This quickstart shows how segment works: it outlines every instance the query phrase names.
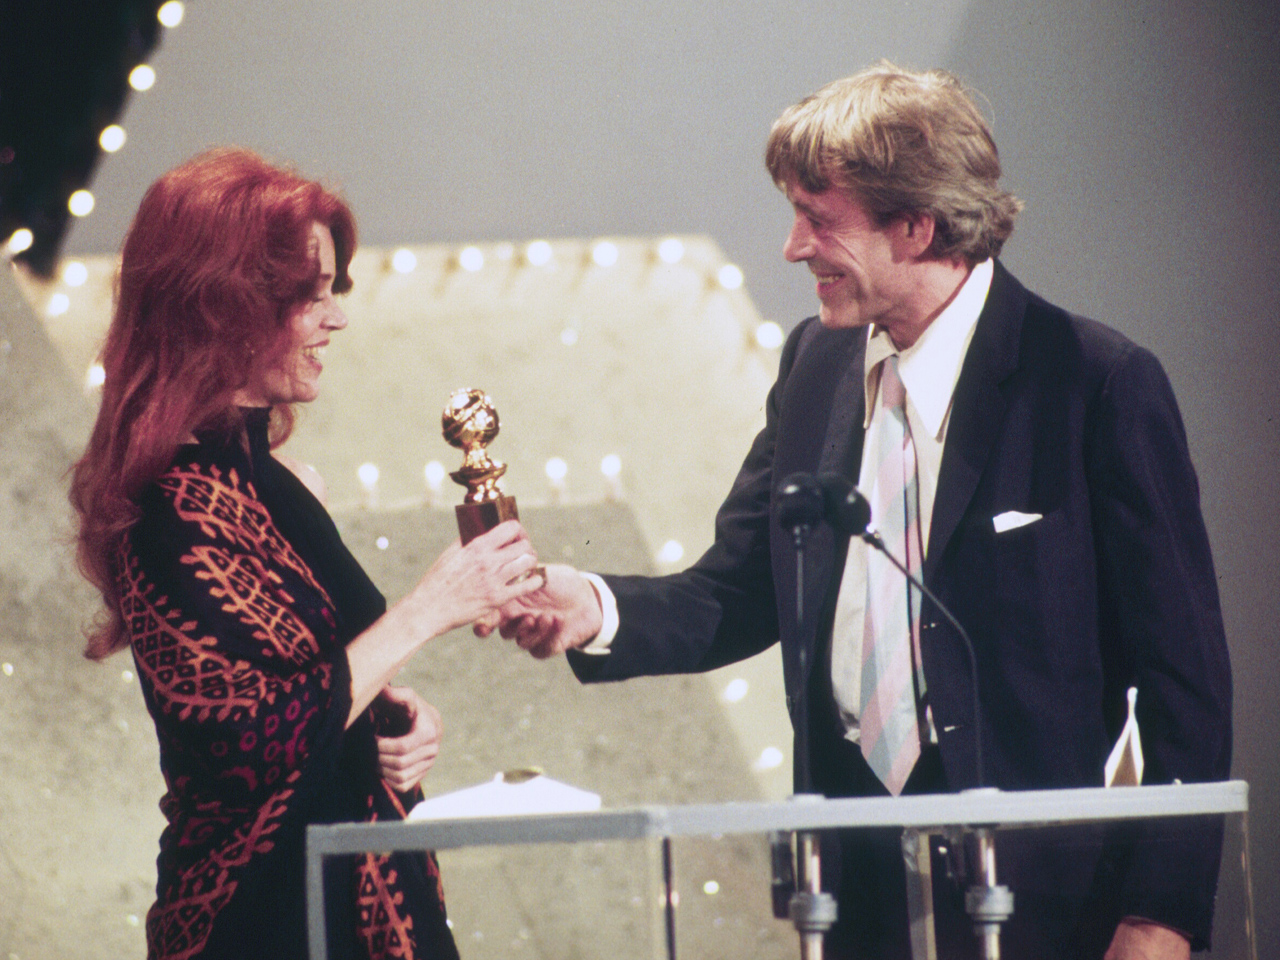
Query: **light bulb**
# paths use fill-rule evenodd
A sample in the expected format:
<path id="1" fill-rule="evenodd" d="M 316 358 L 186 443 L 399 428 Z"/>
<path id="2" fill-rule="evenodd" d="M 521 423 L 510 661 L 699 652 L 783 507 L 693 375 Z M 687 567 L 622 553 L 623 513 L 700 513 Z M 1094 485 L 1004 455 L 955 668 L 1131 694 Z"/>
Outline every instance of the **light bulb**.
<path id="1" fill-rule="evenodd" d="M 185 13 L 184 4 L 179 0 L 168 0 L 157 10 L 157 18 L 162 25 L 168 28 L 173 28 L 181 24 Z"/>
<path id="2" fill-rule="evenodd" d="M 677 238 L 666 238 L 659 244 L 658 251 L 659 258 L 665 263 L 670 264 L 676 264 L 684 257 L 685 249 L 683 242 Z"/>
<path id="3" fill-rule="evenodd" d="M 556 457 L 552 457 L 546 462 L 545 469 L 546 474 L 553 484 L 560 483 L 564 480 L 567 474 L 567 464 L 562 458 Z"/>
<path id="4" fill-rule="evenodd" d="M 772 321 L 765 321 L 756 328 L 755 338 L 759 346 L 766 349 L 775 349 L 781 346 L 785 338 L 782 328 L 776 323 Z"/>
<path id="5" fill-rule="evenodd" d="M 659 552 L 657 559 L 662 563 L 673 564 L 679 562 L 683 556 L 684 552 L 683 547 L 678 541 L 672 540 L 668 540 L 663 546 Z"/>
<path id="6" fill-rule="evenodd" d="M 67 286 L 74 287 L 80 287 L 87 281 L 88 273 L 87 268 L 82 261 L 72 260 L 65 263 L 62 270 L 62 280 Z"/>
<path id="7" fill-rule="evenodd" d="M 123 128 L 116 124 L 111 124 L 102 130 L 99 137 L 99 144 L 105 152 L 113 153 L 122 148 L 126 141 L 126 134 Z"/>
<path id="8" fill-rule="evenodd" d="M 154 85 L 156 78 L 155 70 L 147 64 L 139 64 L 129 74 L 129 82 L 131 87 L 140 92 L 148 90 Z"/>
<path id="9" fill-rule="evenodd" d="M 468 272 L 477 272 L 484 266 L 484 256 L 481 250 L 475 246 L 467 246 L 459 254 L 458 260 L 461 267 Z"/>
<path id="10" fill-rule="evenodd" d="M 8 252 L 12 255 L 16 255 L 25 251 L 31 247 L 34 241 L 34 235 L 30 229 L 23 227 L 15 231 L 10 237 L 6 245 Z"/>
<path id="11" fill-rule="evenodd" d="M 753 764 L 754 769 L 761 772 L 778 768 L 782 765 L 784 758 L 782 751 L 775 747 L 765 747 L 758 758 Z"/>
<path id="12" fill-rule="evenodd" d="M 393 269 L 402 274 L 407 274 L 412 272 L 417 266 L 417 258 L 413 251 L 403 247 L 398 249 L 393 253 L 392 260 Z"/>
<path id="13" fill-rule="evenodd" d="M 553 252 L 549 243 L 542 240 L 531 242 L 526 249 L 526 258 L 531 265 L 538 266 L 543 266 L 550 262 Z"/>
<path id="14" fill-rule="evenodd" d="M 615 265 L 619 258 L 619 252 L 617 246 L 611 242 L 603 241 L 595 245 L 592 254 L 592 258 L 597 265 L 603 267 L 609 267 Z"/>
<path id="15" fill-rule="evenodd" d="M 94 197 L 90 191 L 84 189 L 80 189 L 73 192 L 68 199 L 68 209 L 74 216 L 83 217 L 91 213 L 95 205 Z"/>
<path id="16" fill-rule="evenodd" d="M 744 279 L 743 274 L 740 268 L 733 264 L 725 264 L 718 272 L 717 277 L 720 284 L 724 289 L 731 290 L 737 289 L 741 287 Z"/>

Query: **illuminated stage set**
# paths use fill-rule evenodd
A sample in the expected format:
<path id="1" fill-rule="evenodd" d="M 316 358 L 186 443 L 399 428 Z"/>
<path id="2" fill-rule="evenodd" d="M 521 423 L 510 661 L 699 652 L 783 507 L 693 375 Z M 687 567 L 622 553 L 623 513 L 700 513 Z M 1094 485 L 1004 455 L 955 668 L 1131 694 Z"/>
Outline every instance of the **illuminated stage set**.
<path id="1" fill-rule="evenodd" d="M 460 387 L 490 396 L 502 426 L 488 446 L 542 561 L 610 574 L 681 571 L 712 543 L 714 517 L 763 419 L 785 332 L 767 317 L 795 320 L 814 308 L 807 273 L 777 256 L 789 210 L 759 165 L 759 149 L 777 110 L 807 90 L 885 55 L 969 73 L 994 112 L 1007 176 L 1027 205 L 1008 262 L 1032 287 L 1151 346 L 1170 370 L 1197 459 L 1236 675 L 1235 777 L 1225 784 L 830 801 L 792 797 L 792 740 L 778 650 L 708 674 L 580 685 L 564 661 L 536 662 L 509 642 L 458 630 L 426 645 L 399 675 L 443 714 L 442 753 L 422 785 L 439 821 L 311 828 L 307 864 L 315 898 L 324 856 L 431 844 L 438 849 L 452 931 L 464 959 L 817 958 L 826 902 L 804 889 L 813 831 L 849 824 L 903 827 L 914 953 L 928 959 L 927 837 L 980 850 L 970 910 L 996 923 L 1011 906 L 998 871 L 1000 832 L 1093 819 L 1225 814 L 1226 830 L 1212 956 L 1255 959 L 1246 778 L 1252 786 L 1261 942 L 1276 940 L 1274 698 L 1275 496 L 1275 205 L 1257 200 L 1275 186 L 1274 53 L 1260 16 L 1170 13 L 1156 3 L 1082 15 L 1076 4 L 933 3 L 931 15 L 885 0 L 825 23 L 820 45 L 808 20 L 749 3 L 728 19 L 685 4 L 621 10 L 596 4 L 508 11 L 330 4 L 301 19 L 286 4 L 244 5 L 238 16 L 189 16 L 190 47 L 174 47 L 167 109 L 131 115 L 133 146 L 92 184 L 99 162 L 124 147 L 123 104 L 158 80 L 148 58 L 185 10 L 177 0 L 46 6 L 21 0 L 0 20 L 0 284 L 0 960 L 107 960 L 146 956 L 145 919 L 155 894 L 162 783 L 156 737 L 129 654 L 95 664 L 82 658 L 83 630 L 101 601 L 75 569 L 67 475 L 88 439 L 103 375 L 95 361 L 110 314 L 116 256 L 62 256 L 64 233 L 97 206 L 101 233 L 80 249 L 113 250 L 146 181 L 211 142 L 266 143 L 309 173 L 343 169 L 356 215 L 381 240 L 510 236 L 509 242 L 361 245 L 352 262 L 347 326 L 326 350 L 319 400 L 303 406 L 285 452 L 319 470 L 341 537 L 391 602 L 406 594 L 456 534 L 460 453 L 441 436 L 442 408 Z M 573 812 L 515 816 L 561 784 Z M 334 35 L 379 57 L 329 57 Z M 275 138 L 283 110 L 297 110 L 298 140 Z M 503 816 L 459 819 L 481 793 Z M 271 62 L 255 62 L 249 36 L 268 38 Z M 283 72 L 325 60 L 332 76 Z M 707 58 L 671 55 L 671 37 Z M 311 953 L 327 949 L 313 915 Z M 1176 57 L 1194 34 L 1204 51 Z M 527 229 L 584 236 L 511 236 Z M 389 166 L 360 166 L 360 149 Z"/>
<path id="2" fill-rule="evenodd" d="M 327 351 L 321 398 L 303 409 L 286 451 L 315 466 L 327 480 L 331 509 L 346 542 L 390 600 L 403 595 L 457 532 L 454 510 L 464 491 L 447 478 L 462 456 L 441 438 L 441 410 L 454 388 L 475 385 L 495 399 L 502 427 L 489 452 L 509 465 L 504 480 L 543 559 L 606 572 L 660 572 L 684 566 L 710 543 L 714 512 L 763 416 L 763 401 L 776 369 L 778 330 L 761 322 L 735 270 L 706 238 L 684 237 L 359 250 L 352 266 L 355 288 L 342 304 L 350 322 Z M 0 902 L 23 904 L 13 917 L 12 942 L 45 945 L 22 958 L 142 956 L 142 921 L 153 897 L 161 783 L 154 732 L 126 654 L 95 666 L 80 656 L 79 630 L 96 606 L 70 560 L 65 472 L 85 442 L 95 401 L 93 360 L 109 314 L 114 258 L 89 258 L 47 282 L 24 279 L 22 298 L 9 267 L 3 269 L 4 471 L 24 511 L 5 520 L 4 570 L 18 587 L 5 596 L 8 630 L 0 640 L 0 695 L 19 708 L 0 711 L 4 828 L 26 839 L 0 867 Z M 776 651 L 712 675 L 583 687 L 563 663 L 537 663 L 509 643 L 458 631 L 426 647 L 401 676 L 441 710 L 446 731 L 440 758 L 423 785 L 428 797 L 472 786 L 512 768 L 539 767 L 551 778 L 600 794 L 606 807 L 783 798 L 790 793 L 790 739 Z M 454 851 L 441 858 L 455 934 L 466 957 L 564 956 L 563 943 L 595 944 L 593 956 L 620 957 L 648 933 L 654 909 L 634 851 L 586 845 L 558 850 Z M 680 856 L 681 918 L 736 956 L 790 956 L 792 927 L 771 918 L 768 851 L 763 836 L 704 843 Z M 596 920 L 618 917 L 603 940 Z"/>
<path id="3" fill-rule="evenodd" d="M 320 469 L 342 536 L 389 598 L 401 596 L 456 533 L 454 507 L 463 492 L 446 478 L 460 456 L 440 436 L 440 410 L 455 387 L 480 384 L 500 408 L 501 430 L 488 451 L 508 464 L 503 486 L 520 497 L 521 515 L 543 559 L 610 573 L 676 570 L 708 545 L 714 511 L 763 415 L 762 403 L 776 367 L 779 330 L 759 319 L 735 269 L 705 237 L 670 237 L 359 250 L 351 267 L 356 287 L 343 303 L 351 324 L 328 349 L 322 398 L 305 408 L 286 451 Z M 439 847 L 454 933 L 465 957 L 652 957 L 681 956 L 795 956 L 796 931 L 771 911 L 769 833 L 842 822 L 940 824 L 942 807 L 922 814 L 907 803 L 877 811 L 790 808 L 790 742 L 776 651 L 703 677 L 654 678 L 596 687 L 579 686 L 563 663 L 537 663 L 498 637 L 480 641 L 464 629 L 428 645 L 400 675 L 443 713 L 446 735 L 440 759 L 423 784 L 429 798 L 490 782 L 504 771 L 530 770 L 599 795 L 606 811 L 563 823 L 485 821 L 426 834 Z M 70 560 L 64 473 L 85 440 L 100 376 L 93 359 L 109 315 L 114 258 L 75 259 L 48 282 L 6 271 L 3 277 L 4 352 L 6 478 L 27 510 L 11 519 L 4 564 L 24 585 L 5 599 L 19 630 L 0 640 L 5 696 L 22 709 L 0 713 L 6 828 L 26 838 L 0 869 L 0 900 L 23 905 L 13 921 L 14 941 L 45 945 L 29 957 L 141 955 L 162 792 L 154 734 L 126 655 L 96 666 L 81 659 L 75 637 L 96 604 Z M 1247 802 L 1240 785 L 1199 802 L 1198 809 L 1241 811 Z M 331 849 L 383 840 L 339 832 L 319 839 Z M 1036 819 L 1004 806 L 1007 820 Z"/>

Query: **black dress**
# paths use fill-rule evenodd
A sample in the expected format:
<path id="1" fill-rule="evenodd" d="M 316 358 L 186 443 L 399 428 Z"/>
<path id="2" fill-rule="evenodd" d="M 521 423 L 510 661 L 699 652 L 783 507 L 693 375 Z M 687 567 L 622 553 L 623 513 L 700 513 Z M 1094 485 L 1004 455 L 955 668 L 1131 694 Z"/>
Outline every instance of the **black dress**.
<path id="1" fill-rule="evenodd" d="M 155 722 L 167 791 L 160 804 L 169 824 L 161 836 L 156 901 L 146 918 L 149 958 L 306 958 L 304 838 L 306 824 L 400 819 L 421 794 L 399 795 L 379 778 L 375 732 L 393 732 L 376 704 L 348 729 L 344 729 L 352 701 L 345 645 L 385 612 L 385 600 L 346 548 L 327 512 L 296 477 L 269 455 L 267 410 L 245 410 L 246 435 L 226 439 L 204 434 L 180 449 L 173 465 L 141 498 L 142 517 L 129 533 L 118 560 L 121 607 L 149 713 Z M 326 907 L 330 955 L 336 958 L 456 958 L 457 954 L 446 920 L 437 864 L 431 854 L 364 855 L 326 861 Z"/>

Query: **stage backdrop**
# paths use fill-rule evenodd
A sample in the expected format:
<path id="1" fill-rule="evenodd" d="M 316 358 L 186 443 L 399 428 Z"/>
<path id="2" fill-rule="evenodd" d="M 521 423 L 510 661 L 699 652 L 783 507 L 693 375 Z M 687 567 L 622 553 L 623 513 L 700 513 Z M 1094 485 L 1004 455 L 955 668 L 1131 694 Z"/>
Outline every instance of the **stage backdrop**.
<path id="1" fill-rule="evenodd" d="M 305 408 L 288 452 L 316 465 L 329 480 L 330 502 L 344 538 L 391 600 L 405 594 L 457 533 L 453 509 L 464 490 L 436 474 L 459 467 L 462 455 L 440 437 L 440 413 L 454 388 L 473 384 L 491 391 L 503 424 L 491 454 L 509 463 L 507 485 L 543 558 L 601 571 L 650 573 L 686 562 L 711 541 L 711 516 L 743 450 L 763 421 L 762 404 L 778 362 L 774 343 L 714 243 L 688 236 L 459 247 L 362 248 L 352 266 L 356 290 L 342 302 L 351 322 L 327 350 L 321 400 Z M 0 544 L 0 594 L 13 611 L 0 638 L 0 759 L 5 858 L 0 863 L 0 949 L 25 959 L 141 956 L 143 919 L 152 899 L 161 784 L 153 732 L 127 653 L 95 665 L 80 657 L 80 626 L 94 613 L 95 599 L 75 575 L 67 541 L 66 471 L 83 444 L 97 397 L 92 365 L 109 316 L 114 257 L 87 259 L 83 284 L 25 282 L 27 297 L 45 312 L 37 320 L 4 268 L 3 480 L 0 501 L 14 535 Z M 790 744 L 776 651 L 715 674 L 582 688 L 562 661 L 540 664 L 496 636 L 482 641 L 463 629 L 431 643 L 400 675 L 440 709 L 446 730 L 442 755 L 423 786 L 432 795 L 478 784 L 505 770 L 529 767 L 599 794 L 608 807 L 784 797 L 790 790 Z M 450 852 L 441 857 L 455 932 L 467 958 L 641 957 L 659 949 L 655 850 L 593 844 L 582 847 Z M 676 844 L 681 947 L 695 955 L 786 957 L 796 950 L 791 927 L 771 918 L 764 837 Z M 47 305 L 60 293 L 68 303 L 49 317 Z"/>
<path id="2" fill-rule="evenodd" d="M 1280 586 L 1280 501 L 1274 496 L 1278 433 L 1280 331 L 1275 296 L 1280 277 L 1280 6 L 1269 0 L 1137 0 L 1124 4 L 1051 0 L 940 0 L 926 4 L 879 0 L 844 5 L 750 0 L 724 6 L 660 0 L 646 4 L 508 2 L 501 6 L 315 0 L 303 17 L 285 0 L 188 3 L 186 21 L 166 36 L 154 61 L 159 79 L 125 114 L 128 144 L 104 162 L 93 188 L 99 205 L 69 238 L 75 255 L 114 252 L 144 189 L 160 172 L 212 143 L 243 143 L 340 183 L 354 203 L 366 240 L 375 244 L 513 242 L 559 237 L 709 235 L 740 266 L 760 314 L 787 327 L 815 309 L 808 273 L 779 256 L 789 212 L 759 162 L 768 126 L 780 110 L 821 84 L 886 56 L 908 65 L 951 67 L 984 94 L 1011 186 L 1028 203 L 1004 259 L 1028 285 L 1065 306 L 1115 325 L 1163 358 L 1178 393 L 1201 481 L 1236 677 L 1236 775 L 1252 782 L 1261 954 L 1280 952 L 1280 796 L 1280 761 L 1271 743 L 1280 718 L 1273 680 L 1280 668 L 1275 612 Z"/>

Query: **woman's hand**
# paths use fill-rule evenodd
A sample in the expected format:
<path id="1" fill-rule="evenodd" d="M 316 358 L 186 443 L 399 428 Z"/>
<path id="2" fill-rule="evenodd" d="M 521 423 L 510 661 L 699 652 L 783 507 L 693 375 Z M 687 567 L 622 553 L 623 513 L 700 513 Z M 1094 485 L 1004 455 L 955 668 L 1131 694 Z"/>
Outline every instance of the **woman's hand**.
<path id="1" fill-rule="evenodd" d="M 543 586 L 542 574 L 529 575 L 537 567 L 537 557 L 527 536 L 517 520 L 509 520 L 473 540 L 464 547 L 457 541 L 444 551 L 404 602 L 422 611 L 425 621 L 432 624 L 427 637 L 433 637 L 472 623 L 515 599 L 527 595 Z"/>
<path id="2" fill-rule="evenodd" d="M 379 768 L 382 779 L 399 793 L 408 793 L 420 782 L 434 763 L 439 751 L 443 731 L 440 713 L 411 688 L 388 686 L 379 694 L 378 705 L 386 704 L 392 713 L 408 722 L 408 732 L 400 736 L 377 736 Z"/>
<path id="3" fill-rule="evenodd" d="M 544 659 L 586 645 L 600 633 L 603 623 L 601 601 L 593 585 L 573 567 L 557 564 L 545 567 L 544 585 L 538 590 L 511 602 L 498 611 L 477 621 L 472 628 L 476 636 L 487 637 L 496 627 L 504 638 L 511 639 L 537 659 Z"/>
<path id="4" fill-rule="evenodd" d="M 347 646 L 352 698 L 347 722 L 348 728 L 390 682 L 408 660 L 428 640 L 487 615 L 515 599 L 538 590 L 544 585 L 545 574 L 529 575 L 538 562 L 528 538 L 518 521 L 508 520 L 463 546 L 457 541 L 444 551 L 411 592 Z"/>

